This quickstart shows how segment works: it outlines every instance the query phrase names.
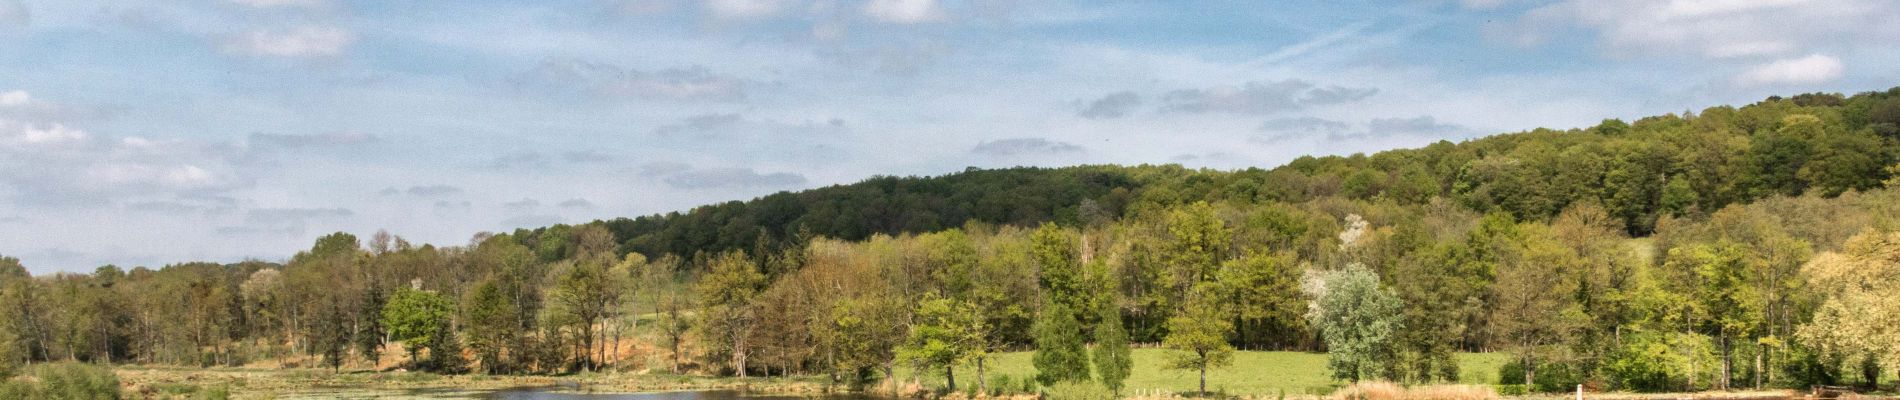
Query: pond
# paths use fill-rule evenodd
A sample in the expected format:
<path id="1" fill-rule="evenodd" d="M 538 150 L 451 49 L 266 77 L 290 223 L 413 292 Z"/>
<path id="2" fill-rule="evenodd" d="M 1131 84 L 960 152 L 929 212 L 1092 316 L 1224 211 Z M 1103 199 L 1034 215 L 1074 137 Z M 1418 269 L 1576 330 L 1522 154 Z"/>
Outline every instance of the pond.
<path id="1" fill-rule="evenodd" d="M 278 397 L 285 399 L 463 399 L 486 400 L 889 400 L 881 397 L 855 394 L 836 394 L 808 396 L 750 393 L 732 390 L 684 391 L 632 393 L 580 392 L 571 386 L 552 386 L 489 390 L 437 389 L 383 390 L 334 388 L 315 392 L 297 393 Z"/>
<path id="2" fill-rule="evenodd" d="M 816 396 L 800 396 L 751 393 L 729 390 L 634 393 L 591 393 L 564 391 L 556 386 L 544 388 L 525 388 L 496 391 L 479 395 L 475 398 L 490 400 L 880 400 L 876 397 L 865 395 L 839 394 Z"/>

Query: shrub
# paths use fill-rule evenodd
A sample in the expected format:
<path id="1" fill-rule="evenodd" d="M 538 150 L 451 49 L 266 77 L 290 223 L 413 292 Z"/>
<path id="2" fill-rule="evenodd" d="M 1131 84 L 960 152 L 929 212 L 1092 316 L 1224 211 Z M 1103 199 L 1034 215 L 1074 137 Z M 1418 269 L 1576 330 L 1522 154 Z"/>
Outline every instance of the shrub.
<path id="1" fill-rule="evenodd" d="M 1115 400 L 1116 396 L 1104 387 L 1092 382 L 1066 382 L 1058 382 L 1049 388 L 1046 399 L 1051 400 Z"/>
<path id="2" fill-rule="evenodd" d="M 1584 376 L 1578 367 L 1572 364 L 1562 363 L 1547 363 L 1538 365 L 1535 378 L 1536 383 L 1525 387 L 1527 391 L 1544 392 L 1567 392 L 1583 382 Z M 1523 364 L 1514 360 L 1501 366 L 1499 383 L 1503 385 L 1525 385 Z"/>
<path id="3" fill-rule="evenodd" d="M 67 362 L 66 363 L 46 364 L 34 368 L 33 375 L 37 382 L 13 381 L 0 388 L 0 397 L 9 398 L 31 398 L 53 400 L 115 400 L 121 398 L 121 391 L 117 377 L 110 368 L 87 364 Z"/>
<path id="4" fill-rule="evenodd" d="M 1001 396 L 1007 392 L 1011 392 L 1015 390 L 1012 380 L 1008 375 L 998 374 L 990 379 L 986 387 L 990 391 L 989 396 Z"/>

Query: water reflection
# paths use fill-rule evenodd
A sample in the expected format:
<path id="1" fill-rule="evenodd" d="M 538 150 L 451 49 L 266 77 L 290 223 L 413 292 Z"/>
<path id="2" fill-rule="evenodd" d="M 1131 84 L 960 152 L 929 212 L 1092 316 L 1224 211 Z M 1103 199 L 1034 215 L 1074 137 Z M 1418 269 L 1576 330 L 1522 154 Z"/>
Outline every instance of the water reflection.
<path id="1" fill-rule="evenodd" d="M 503 390 L 487 393 L 479 398 L 491 400 L 880 400 L 874 396 L 842 394 L 804 397 L 781 395 L 749 394 L 733 390 L 636 393 L 598 393 L 564 392 L 559 388 L 523 388 Z"/>

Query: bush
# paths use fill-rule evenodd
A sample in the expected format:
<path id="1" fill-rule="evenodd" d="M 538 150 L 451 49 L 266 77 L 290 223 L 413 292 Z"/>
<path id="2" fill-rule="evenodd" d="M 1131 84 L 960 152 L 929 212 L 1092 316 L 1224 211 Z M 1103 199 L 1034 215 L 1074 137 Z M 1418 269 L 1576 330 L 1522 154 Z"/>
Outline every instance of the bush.
<path id="1" fill-rule="evenodd" d="M 1011 392 L 1015 390 L 1011 378 L 1007 375 L 998 374 L 990 379 L 986 386 L 989 391 L 988 395 L 993 396 L 1002 396 L 1007 392 Z"/>
<path id="2" fill-rule="evenodd" d="M 1046 399 L 1051 400 L 1115 400 L 1116 396 L 1104 387 L 1092 382 L 1058 382 L 1049 388 Z"/>
<path id="3" fill-rule="evenodd" d="M 1521 362 L 1513 360 L 1501 366 L 1499 373 L 1499 385 L 1516 385 L 1525 386 L 1526 390 L 1538 392 L 1567 392 L 1583 382 L 1584 375 L 1578 366 L 1564 363 L 1547 363 L 1539 365 L 1536 372 L 1536 384 L 1526 386 L 1524 380 L 1524 368 Z"/>
<path id="4" fill-rule="evenodd" d="M 122 397 L 117 377 L 110 368 L 87 364 L 67 362 L 37 366 L 32 372 L 36 382 L 13 380 L 0 385 L 0 398 L 29 398 L 53 400 L 115 400 Z"/>
<path id="5" fill-rule="evenodd" d="M 1603 369 L 1604 376 L 1620 390 L 1646 391 L 1663 391 L 1696 390 L 1700 388 L 1689 387 L 1689 382 L 1708 382 L 1713 380 L 1713 368 L 1703 367 L 1697 376 L 1690 376 L 1688 371 L 1697 371 L 1696 365 L 1710 366 L 1717 363 L 1711 342 L 1706 336 L 1676 333 L 1661 334 L 1655 333 L 1634 333 L 1626 337 L 1623 347 L 1610 354 Z M 1544 386 L 1540 368 L 1540 387 Z"/>
<path id="6" fill-rule="evenodd" d="M 1499 395 L 1508 396 L 1522 396 L 1527 394 L 1526 386 L 1519 384 L 1501 384 L 1493 386 Z"/>

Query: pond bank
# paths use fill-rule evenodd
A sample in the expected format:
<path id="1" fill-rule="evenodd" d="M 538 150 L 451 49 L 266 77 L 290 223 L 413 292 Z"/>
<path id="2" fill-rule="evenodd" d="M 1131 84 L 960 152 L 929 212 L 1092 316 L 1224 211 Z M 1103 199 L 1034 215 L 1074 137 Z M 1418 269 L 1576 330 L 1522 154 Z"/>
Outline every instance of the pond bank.
<path id="1" fill-rule="evenodd" d="M 313 369 L 187 368 L 123 366 L 115 370 L 128 397 L 141 398 L 192 397 L 199 393 L 228 392 L 233 399 L 301 398 L 305 394 L 332 393 L 331 397 L 356 398 L 351 393 L 362 392 L 368 398 L 408 397 L 413 398 L 468 398 L 463 394 L 525 389 L 555 388 L 562 392 L 635 393 L 723 390 L 808 397 L 827 393 L 825 382 L 801 378 L 720 378 L 663 374 L 587 373 L 560 376 L 464 375 L 443 375 L 421 372 L 332 371 Z"/>

